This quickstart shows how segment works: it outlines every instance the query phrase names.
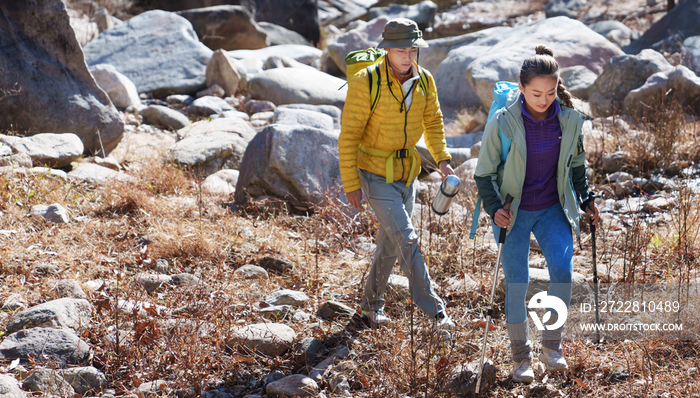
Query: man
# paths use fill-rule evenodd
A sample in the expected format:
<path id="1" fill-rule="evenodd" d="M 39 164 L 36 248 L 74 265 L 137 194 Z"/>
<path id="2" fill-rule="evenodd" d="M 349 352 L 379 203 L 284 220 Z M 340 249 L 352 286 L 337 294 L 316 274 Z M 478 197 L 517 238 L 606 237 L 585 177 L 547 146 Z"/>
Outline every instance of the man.
<path id="1" fill-rule="evenodd" d="M 444 128 L 434 79 L 428 72 L 417 66 L 418 49 L 428 47 L 416 23 L 410 19 L 398 18 L 388 22 L 384 28 L 383 39 L 377 47 L 387 49 L 387 55 L 376 64 L 376 77 L 365 69 L 348 78 L 348 89 L 339 141 L 340 167 L 343 186 L 350 204 L 360 210 L 363 194 L 380 222 L 376 243 L 377 247 L 364 290 L 362 310 L 374 325 L 386 325 L 392 321 L 384 312 L 384 294 L 388 279 L 397 258 L 405 275 L 412 279 L 412 301 L 442 328 L 454 327 L 454 323 L 447 314 L 444 302 L 435 292 L 425 263 L 417 243 L 417 237 L 411 219 L 415 196 L 415 181 L 420 171 L 420 158 L 414 147 L 422 135 L 432 156 L 437 162 L 443 176 L 454 174 L 446 147 Z M 370 84 L 376 84 L 375 79 L 380 81 L 380 92 L 373 112 L 370 98 Z"/>

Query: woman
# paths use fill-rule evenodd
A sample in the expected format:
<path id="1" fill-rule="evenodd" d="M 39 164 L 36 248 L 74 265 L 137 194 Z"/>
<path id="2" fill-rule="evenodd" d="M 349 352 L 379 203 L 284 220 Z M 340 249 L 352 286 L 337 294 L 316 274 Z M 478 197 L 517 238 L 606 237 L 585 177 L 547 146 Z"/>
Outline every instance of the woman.
<path id="1" fill-rule="evenodd" d="M 529 279 L 528 261 L 531 231 L 535 235 L 547 262 L 550 278 L 549 296 L 555 296 L 569 306 L 571 297 L 571 281 L 573 269 L 573 247 L 572 228 L 578 239 L 580 235 L 578 206 L 593 217 L 593 224 L 597 223 L 599 213 L 594 201 L 595 195 L 588 189 L 582 131 L 584 116 L 574 110 L 570 95 L 562 83 L 552 49 L 539 44 L 536 48 L 536 55 L 525 60 L 521 66 L 519 88 L 511 91 L 505 107 L 497 112 L 486 126 L 476 171 L 475 178 L 485 211 L 492 217 L 494 234 L 498 236 L 501 228 L 508 228 L 508 233 L 502 251 L 502 264 L 507 285 L 505 309 L 513 362 L 513 380 L 528 383 L 534 379 L 532 368 L 532 345 L 529 339 L 525 303 Z M 553 330 L 544 330 L 542 334 L 542 352 L 539 358 L 552 371 L 564 371 L 569 369 L 560 349 L 563 327 Z M 505 137 L 512 140 L 505 163 L 501 161 L 501 144 L 499 128 Z M 514 197 L 510 212 L 503 209 L 503 200 L 509 194 Z M 552 316 L 545 324 L 553 325 L 559 316 L 553 309 Z"/>
<path id="2" fill-rule="evenodd" d="M 384 294 L 389 276 L 397 259 L 405 274 L 412 279 L 412 300 L 441 328 L 451 328 L 455 325 L 447 314 L 445 304 L 435 292 L 426 266 L 417 243 L 417 237 L 411 219 L 415 196 L 415 181 L 420 171 L 420 158 L 414 146 L 424 134 L 426 144 L 444 176 L 454 174 L 447 151 L 442 118 L 433 77 L 416 63 L 419 48 L 427 46 L 415 21 L 398 17 L 388 22 L 384 28 L 383 39 L 377 47 L 387 49 L 387 54 L 378 63 L 375 70 L 381 80 L 380 94 L 373 112 L 370 97 L 370 87 L 376 82 L 365 68 L 348 79 L 348 89 L 339 139 L 340 172 L 344 190 L 350 204 L 360 210 L 363 194 L 380 222 L 376 243 L 377 247 L 364 289 L 362 308 L 371 323 L 377 325 L 388 324 L 391 320 L 384 312 Z M 427 84 L 421 84 L 422 74 Z"/>

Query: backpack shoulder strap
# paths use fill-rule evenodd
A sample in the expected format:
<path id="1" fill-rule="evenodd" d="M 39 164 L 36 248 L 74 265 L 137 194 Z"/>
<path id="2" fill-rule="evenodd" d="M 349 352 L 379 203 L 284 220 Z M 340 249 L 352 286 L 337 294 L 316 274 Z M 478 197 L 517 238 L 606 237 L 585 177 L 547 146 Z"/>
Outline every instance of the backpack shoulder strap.
<path id="1" fill-rule="evenodd" d="M 419 81 L 423 91 L 431 95 L 435 95 L 435 93 L 429 89 L 429 86 L 428 73 L 423 67 L 419 66 L 418 67 L 420 77 Z"/>
<path id="2" fill-rule="evenodd" d="M 370 96 L 370 118 L 373 113 L 378 103 L 379 96 L 381 92 L 381 72 L 379 69 L 378 64 L 374 64 L 367 67 L 368 77 Z"/>

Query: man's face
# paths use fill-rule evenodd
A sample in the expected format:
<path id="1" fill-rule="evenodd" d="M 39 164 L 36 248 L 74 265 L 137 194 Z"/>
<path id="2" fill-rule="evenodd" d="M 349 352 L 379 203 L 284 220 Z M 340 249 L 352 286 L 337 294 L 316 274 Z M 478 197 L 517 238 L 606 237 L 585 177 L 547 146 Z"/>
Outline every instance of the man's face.
<path id="1" fill-rule="evenodd" d="M 407 74 L 411 68 L 414 62 L 418 55 L 418 48 L 413 47 L 411 48 L 387 48 L 388 53 L 387 56 L 391 67 L 399 73 L 402 74 Z"/>

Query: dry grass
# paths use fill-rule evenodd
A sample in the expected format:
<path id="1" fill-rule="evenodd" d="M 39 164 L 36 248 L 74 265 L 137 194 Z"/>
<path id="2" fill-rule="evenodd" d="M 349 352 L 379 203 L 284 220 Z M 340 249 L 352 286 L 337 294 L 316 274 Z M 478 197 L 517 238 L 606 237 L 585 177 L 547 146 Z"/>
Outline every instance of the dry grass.
<path id="1" fill-rule="evenodd" d="M 87 291 L 95 308 L 95 321 L 82 337 L 92 345 L 95 354 L 92 364 L 107 374 L 109 386 L 122 395 L 131 392 L 142 382 L 163 379 L 172 383 L 172 388 L 199 397 L 203 390 L 224 386 L 237 397 L 257 392 L 269 371 L 281 370 L 288 374 L 310 371 L 303 359 L 293 352 L 274 359 L 228 342 L 233 327 L 264 321 L 256 307 L 265 295 L 281 287 L 304 291 L 312 298 L 302 310 L 314 314 L 327 299 L 339 300 L 358 310 L 371 253 L 362 248 L 376 232 L 377 222 L 369 210 L 352 217 L 344 206 L 331 199 L 305 215 L 291 214 L 283 207 L 273 208 L 253 204 L 233 214 L 228 208 L 228 198 L 200 194 L 197 180 L 175 166 L 159 164 L 129 165 L 135 182 L 93 186 L 48 176 L 0 176 L 0 230 L 15 230 L 10 236 L 0 235 L 1 301 L 11 293 L 20 293 L 30 306 L 50 299 L 53 280 L 72 277 L 84 285 L 91 280 L 103 281 L 103 287 Z M 467 240 L 474 200 L 459 196 L 459 203 L 466 207 L 468 217 L 445 216 L 439 223 L 426 207 L 419 223 L 421 248 L 453 318 L 461 325 L 446 340 L 431 331 L 429 321 L 407 302 L 392 294 L 386 310 L 396 321 L 390 328 L 359 330 L 347 329 L 347 320 L 320 321 L 311 325 L 286 318 L 282 321 L 298 333 L 297 340 L 315 336 L 331 349 L 346 344 L 354 353 L 341 366 L 356 397 L 450 396 L 446 389 L 447 375 L 454 365 L 478 359 L 482 329 L 477 323 L 487 305 L 495 253 L 484 215 L 476 243 Z M 491 333 L 489 357 L 498 364 L 498 383 L 489 396 L 659 396 L 670 390 L 672 396 L 698 396 L 698 342 L 610 342 L 597 348 L 580 341 L 568 341 L 563 348 L 573 368 L 567 374 L 537 374 L 538 382 L 531 387 L 512 383 L 508 377 L 510 357 L 504 323 L 503 300 L 496 302 L 497 331 Z M 697 266 L 698 208 L 688 190 L 680 200 L 674 222 L 659 227 L 657 237 L 641 221 L 624 226 L 604 225 L 599 230 L 599 260 L 626 278 L 641 281 L 688 278 Z M 187 271 L 201 278 L 202 284 L 163 286 L 150 295 L 133 283 L 137 273 L 152 273 L 157 259 L 168 259 L 171 275 Z M 235 269 L 270 255 L 288 258 L 297 266 L 291 274 L 251 282 L 234 277 Z M 60 203 L 70 211 L 73 222 L 56 226 L 27 216 L 33 204 Z M 118 309 L 123 302 L 144 302 L 163 307 L 165 311 Z M 33 265 L 48 261 L 62 268 L 58 276 L 38 274 Z M 631 373 L 628 379 L 613 383 L 605 380 L 618 366 Z M 466 290 L 462 284 L 449 285 L 450 278 L 473 277 L 478 287 Z M 590 257 L 590 242 L 584 239 L 584 249 L 575 253 Z M 590 273 L 576 263 L 576 272 Z"/>

